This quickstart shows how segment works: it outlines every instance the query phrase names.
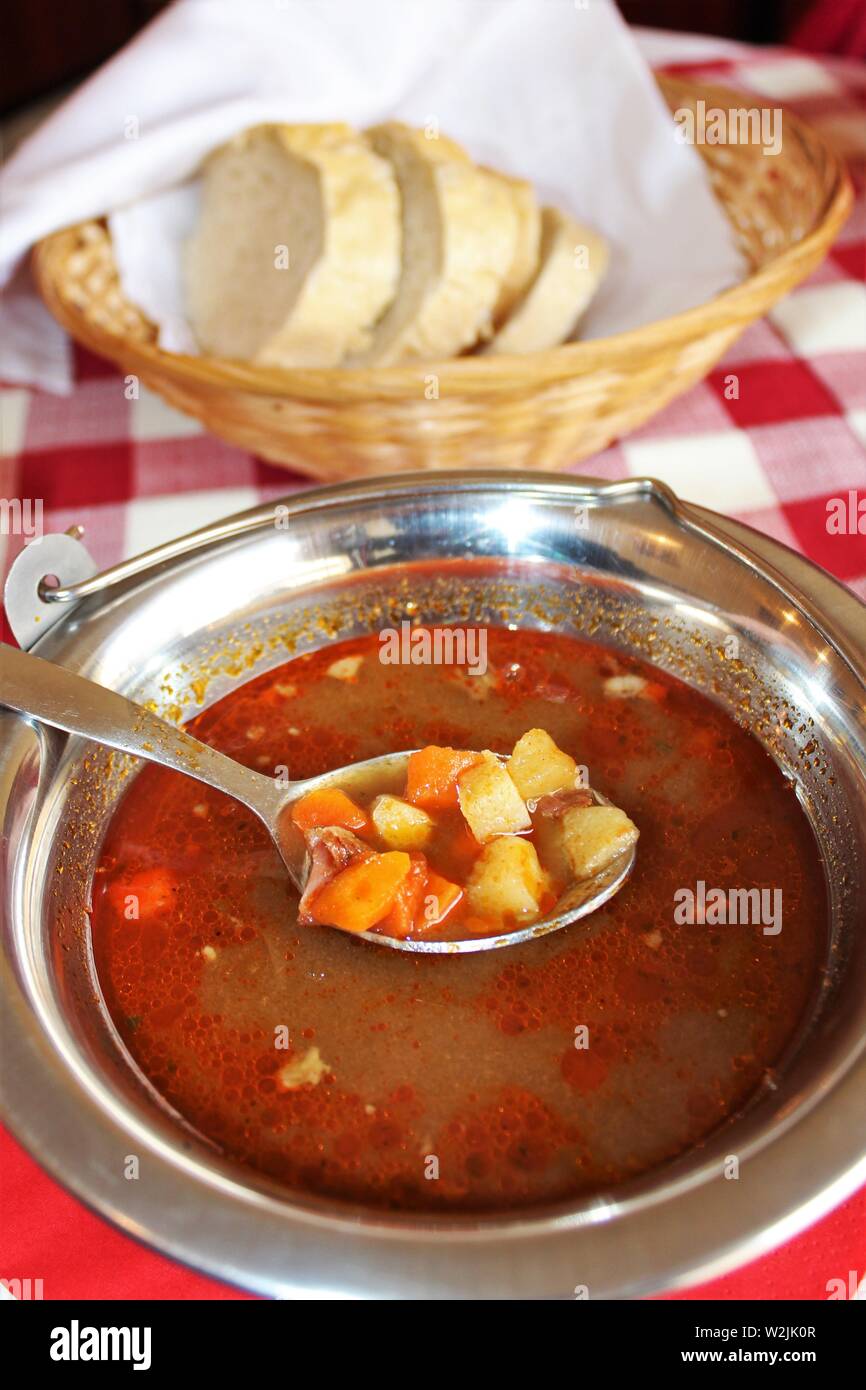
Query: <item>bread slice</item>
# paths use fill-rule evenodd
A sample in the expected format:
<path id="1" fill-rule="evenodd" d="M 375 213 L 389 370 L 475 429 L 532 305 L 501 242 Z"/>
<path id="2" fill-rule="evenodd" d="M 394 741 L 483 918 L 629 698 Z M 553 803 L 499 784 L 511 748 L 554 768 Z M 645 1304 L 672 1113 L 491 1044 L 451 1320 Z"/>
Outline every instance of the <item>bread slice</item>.
<path id="1" fill-rule="evenodd" d="M 247 130 L 211 156 L 205 166 L 201 217 L 186 252 L 186 292 L 192 326 L 201 348 L 208 353 L 281 366 L 332 366 L 369 343 L 371 327 L 392 300 L 399 280 L 401 256 L 400 199 L 391 166 L 347 125 L 263 125 Z"/>
<path id="2" fill-rule="evenodd" d="M 535 277 L 539 267 L 541 232 L 541 213 L 532 185 L 523 180 L 493 171 L 487 171 L 503 182 L 512 201 L 517 219 L 517 227 L 512 261 L 505 274 L 493 315 L 494 326 L 498 329 L 508 317 Z"/>
<path id="3" fill-rule="evenodd" d="M 504 324 L 483 350 L 485 354 L 519 354 L 545 350 L 567 340 L 593 296 L 606 271 L 608 260 L 608 248 L 603 238 L 556 208 L 544 207 L 541 216 L 541 239 L 539 268 L 535 278 Z"/>
<path id="4" fill-rule="evenodd" d="M 492 331 L 493 313 L 515 255 L 518 228 L 513 199 L 502 180 L 474 165 L 460 147 L 443 135 L 432 137 L 397 122 L 387 122 L 366 132 L 371 148 L 392 165 L 400 190 L 402 205 L 403 253 L 401 276 L 395 298 L 374 330 L 370 347 L 347 358 L 346 365 L 359 366 L 455 356 Z"/>

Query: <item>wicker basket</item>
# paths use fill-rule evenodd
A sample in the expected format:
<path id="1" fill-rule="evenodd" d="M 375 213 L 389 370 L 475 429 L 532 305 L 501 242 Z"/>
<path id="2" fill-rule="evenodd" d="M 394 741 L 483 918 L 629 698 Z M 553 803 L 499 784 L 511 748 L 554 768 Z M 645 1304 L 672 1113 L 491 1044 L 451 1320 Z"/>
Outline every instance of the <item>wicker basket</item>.
<path id="1" fill-rule="evenodd" d="M 753 272 L 741 283 L 696 308 L 613 337 L 585 341 L 522 357 L 462 357 L 441 362 L 356 370 L 262 368 L 236 361 L 169 354 L 155 346 L 156 329 L 121 293 L 106 224 L 95 220 L 59 232 L 40 242 L 34 252 L 34 274 L 46 304 L 72 336 L 201 421 L 211 432 L 270 460 L 326 480 L 393 471 L 466 467 L 556 469 L 591 455 L 634 428 L 708 372 L 739 333 L 814 269 L 831 245 L 850 209 L 853 194 L 843 164 L 813 130 L 786 111 L 782 151 L 769 160 L 756 145 L 699 145 L 715 188 Z M 671 110 L 704 102 L 724 109 L 744 104 L 742 95 L 663 77 L 660 84 Z"/>

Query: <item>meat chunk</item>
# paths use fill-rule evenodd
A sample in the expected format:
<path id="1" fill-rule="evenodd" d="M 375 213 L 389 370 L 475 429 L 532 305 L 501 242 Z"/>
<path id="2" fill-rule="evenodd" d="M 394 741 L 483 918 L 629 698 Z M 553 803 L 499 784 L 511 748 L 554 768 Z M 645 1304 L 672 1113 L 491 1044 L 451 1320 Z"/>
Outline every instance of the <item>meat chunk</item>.
<path id="1" fill-rule="evenodd" d="M 533 803 L 531 809 L 540 816 L 551 819 L 559 817 L 566 811 L 576 807 L 587 807 L 593 805 L 593 797 L 590 788 L 573 788 L 552 793 L 543 796 Z"/>
<path id="2" fill-rule="evenodd" d="M 305 835 L 310 861 L 310 867 L 303 893 L 299 903 L 298 920 L 301 925 L 313 925 L 316 920 L 312 912 L 312 905 L 316 895 L 333 877 L 351 864 L 372 854 L 372 850 L 350 831 L 337 826 L 311 829 Z"/>

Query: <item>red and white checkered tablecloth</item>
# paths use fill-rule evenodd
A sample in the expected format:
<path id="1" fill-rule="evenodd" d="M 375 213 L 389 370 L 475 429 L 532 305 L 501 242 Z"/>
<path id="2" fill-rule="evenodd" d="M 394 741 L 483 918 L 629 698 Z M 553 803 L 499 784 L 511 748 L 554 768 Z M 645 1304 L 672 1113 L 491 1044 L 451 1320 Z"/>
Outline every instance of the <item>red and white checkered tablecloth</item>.
<path id="1" fill-rule="evenodd" d="M 609 479 L 648 474 L 666 481 L 680 496 L 744 521 L 820 563 L 866 601 L 866 534 L 828 530 L 827 502 L 853 494 L 866 509 L 866 67 L 849 62 L 827 61 L 779 50 L 750 50 L 737 45 L 685 39 L 670 41 L 690 61 L 667 64 L 665 70 L 723 83 L 790 106 L 824 132 L 849 160 L 858 195 L 854 212 L 828 257 L 815 274 L 740 338 L 711 375 L 627 438 L 574 470 Z M 66 398 L 14 387 L 0 390 L 0 497 L 42 499 L 46 532 L 83 524 L 91 554 L 101 567 L 223 516 L 305 485 L 305 480 L 217 440 L 147 391 L 129 401 L 116 369 L 75 348 L 75 392 Z M 230 1297 L 239 1296 L 138 1246 L 102 1223 L 44 1176 L 11 1139 L 1 1139 L 0 1156 L 6 1191 L 4 1229 L 0 1242 L 0 1278 L 46 1276 L 45 1297 Z M 828 1279 L 866 1278 L 866 1192 L 861 1192 L 831 1216 L 777 1253 L 690 1296 L 737 1298 L 826 1298 Z M 4 571 L 24 541 L 0 533 L 0 572 Z"/>

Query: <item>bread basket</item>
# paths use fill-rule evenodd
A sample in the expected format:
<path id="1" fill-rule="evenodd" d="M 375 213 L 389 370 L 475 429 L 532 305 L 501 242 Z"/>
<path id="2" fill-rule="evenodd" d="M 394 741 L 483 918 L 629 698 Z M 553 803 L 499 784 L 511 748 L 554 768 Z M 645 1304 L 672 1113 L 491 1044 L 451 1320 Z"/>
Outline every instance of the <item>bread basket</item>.
<path id="1" fill-rule="evenodd" d="M 72 337 L 141 381 L 217 435 L 268 460 L 328 481 L 383 472 L 467 467 L 556 469 L 579 461 L 630 431 L 707 373 L 741 332 L 818 266 L 850 210 L 853 192 L 842 162 L 815 131 L 786 110 L 782 150 L 770 161 L 756 144 L 699 145 L 714 188 L 752 270 L 743 281 L 698 307 L 615 336 L 578 342 L 528 356 L 466 357 L 394 367 L 353 370 L 264 368 L 233 360 L 172 354 L 156 346 L 156 328 L 121 293 L 107 225 L 95 220 L 59 231 L 39 242 L 33 254 L 34 275 L 47 306 Z M 742 97 L 724 89 L 662 76 L 659 85 L 671 110 L 742 104 Z"/>

